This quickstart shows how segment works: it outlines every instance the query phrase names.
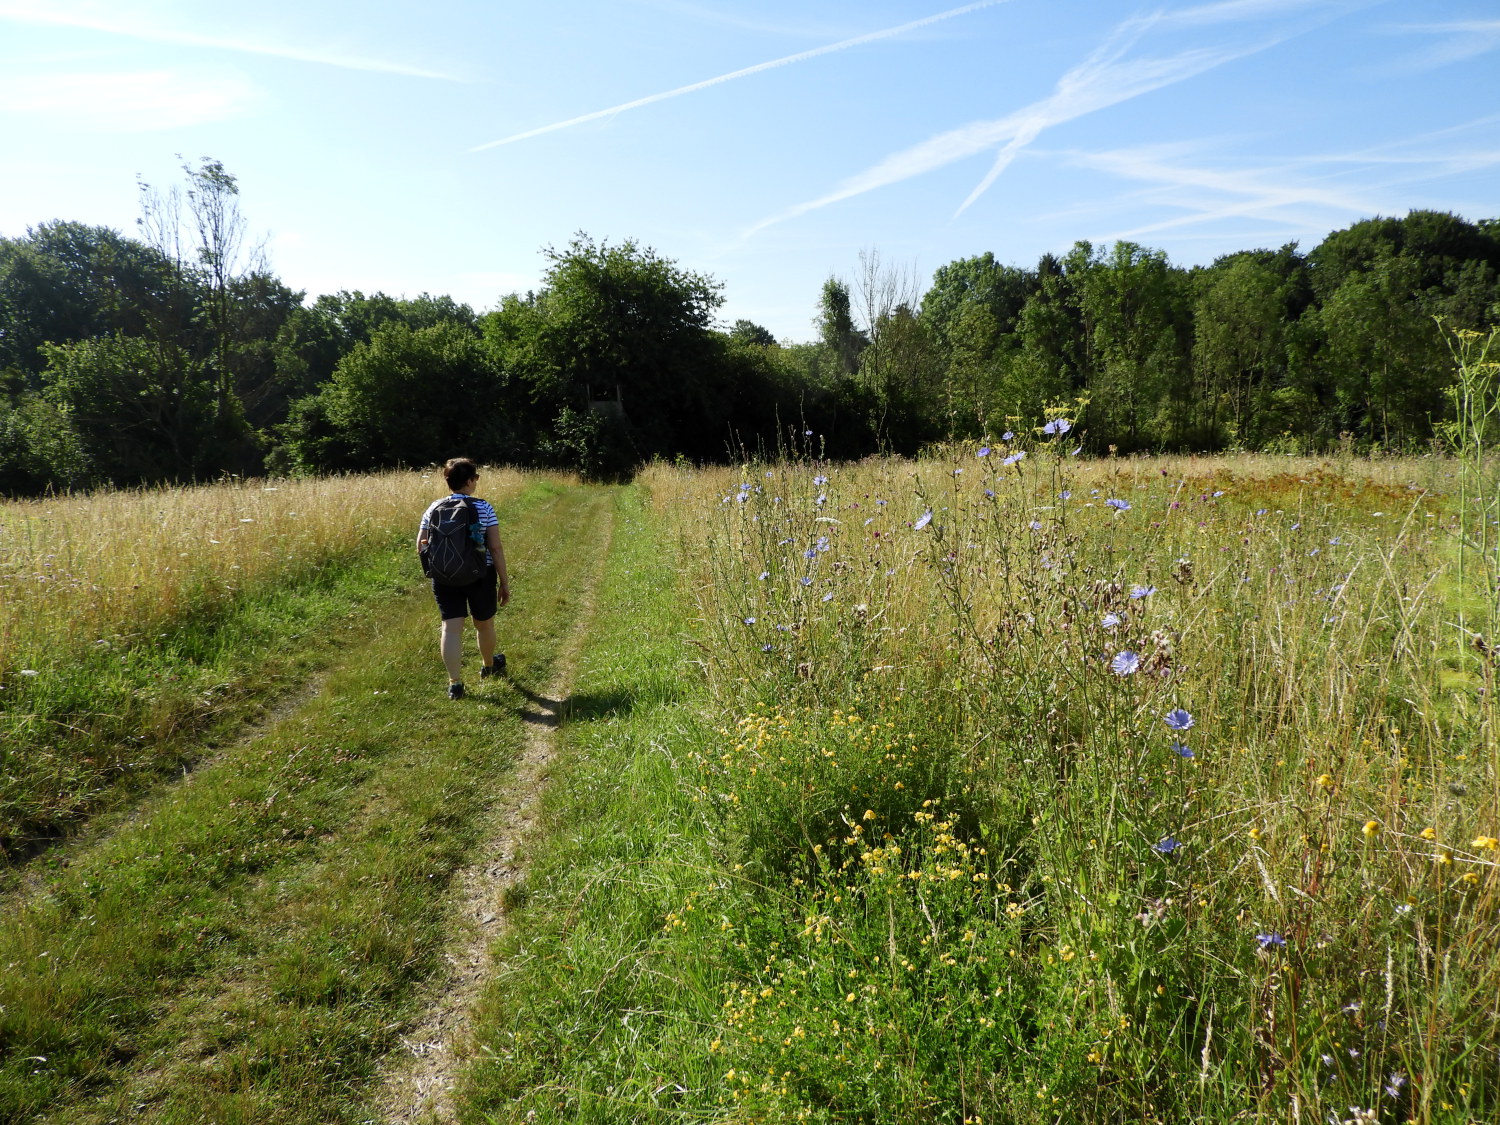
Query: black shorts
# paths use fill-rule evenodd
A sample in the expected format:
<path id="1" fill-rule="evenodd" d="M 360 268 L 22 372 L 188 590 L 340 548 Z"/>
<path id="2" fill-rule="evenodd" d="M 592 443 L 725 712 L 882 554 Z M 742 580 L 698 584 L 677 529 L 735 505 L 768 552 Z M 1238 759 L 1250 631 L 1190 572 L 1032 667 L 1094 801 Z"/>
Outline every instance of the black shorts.
<path id="1" fill-rule="evenodd" d="M 497 572 L 492 564 L 483 576 L 467 586 L 450 586 L 432 582 L 433 593 L 444 620 L 471 616 L 476 623 L 494 618 L 498 607 Z"/>

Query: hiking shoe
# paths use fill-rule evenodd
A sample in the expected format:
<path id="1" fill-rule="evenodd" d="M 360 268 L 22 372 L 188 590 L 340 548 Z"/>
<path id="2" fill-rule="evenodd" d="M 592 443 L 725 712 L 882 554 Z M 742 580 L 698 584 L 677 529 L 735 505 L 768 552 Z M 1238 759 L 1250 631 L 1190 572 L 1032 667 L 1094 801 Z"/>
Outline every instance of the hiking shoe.
<path id="1" fill-rule="evenodd" d="M 494 656 L 492 665 L 483 666 L 481 669 L 481 677 L 486 678 L 503 674 L 506 668 L 506 656 L 502 653 L 498 653 Z"/>
<path id="2" fill-rule="evenodd" d="M 465 694 L 464 684 L 460 683 L 451 683 L 448 688 L 448 696 L 450 700 L 458 700 L 463 698 Z"/>

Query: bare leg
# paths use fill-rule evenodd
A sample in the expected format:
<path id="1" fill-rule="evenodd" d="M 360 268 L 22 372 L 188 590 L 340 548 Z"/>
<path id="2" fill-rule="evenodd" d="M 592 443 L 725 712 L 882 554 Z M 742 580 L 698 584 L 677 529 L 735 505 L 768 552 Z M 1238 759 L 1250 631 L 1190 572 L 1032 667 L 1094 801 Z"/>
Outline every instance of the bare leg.
<path id="1" fill-rule="evenodd" d="M 461 682 L 462 677 L 462 652 L 463 630 L 466 618 L 443 618 L 441 629 L 441 654 L 451 683 Z"/>
<path id="2" fill-rule="evenodd" d="M 483 663 L 486 667 L 492 665 L 497 644 L 494 617 L 481 621 L 476 621 L 474 624 Z"/>

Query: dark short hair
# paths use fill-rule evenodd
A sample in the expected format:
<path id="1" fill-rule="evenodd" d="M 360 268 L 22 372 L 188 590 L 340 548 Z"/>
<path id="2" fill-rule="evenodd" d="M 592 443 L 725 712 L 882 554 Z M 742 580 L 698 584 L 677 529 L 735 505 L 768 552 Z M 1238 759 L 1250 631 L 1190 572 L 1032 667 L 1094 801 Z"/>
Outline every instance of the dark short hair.
<path id="1" fill-rule="evenodd" d="M 478 469 L 474 461 L 468 458 L 461 457 L 449 459 L 443 466 L 443 474 L 449 487 L 456 491 L 460 489 L 479 476 Z"/>

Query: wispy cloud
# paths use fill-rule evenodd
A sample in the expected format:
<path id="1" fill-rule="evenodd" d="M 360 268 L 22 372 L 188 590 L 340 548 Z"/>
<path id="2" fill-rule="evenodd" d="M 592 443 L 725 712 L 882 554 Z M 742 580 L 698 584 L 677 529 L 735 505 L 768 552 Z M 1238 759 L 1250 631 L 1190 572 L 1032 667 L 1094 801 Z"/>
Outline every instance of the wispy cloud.
<path id="1" fill-rule="evenodd" d="M 469 151 L 477 152 L 531 138 L 607 117 L 760 73 L 873 42 L 901 35 L 933 24 L 997 5 L 1006 0 L 981 0 L 901 25 L 865 34 L 820 47 L 779 58 L 593 112 L 539 127 L 476 146 Z"/>
<path id="2" fill-rule="evenodd" d="M 1169 217 L 1105 234 L 1103 240 L 1126 239 L 1237 219 L 1315 235 L 1353 216 L 1398 212 L 1422 202 L 1413 196 L 1412 186 L 1500 167 L 1500 139 L 1493 135 L 1500 116 L 1490 117 L 1368 148 L 1267 161 L 1255 166 L 1231 166 L 1212 156 L 1209 146 L 1184 145 L 1128 147 L 1101 152 L 1071 152 L 1059 154 L 1069 166 L 1084 167 L 1150 185 L 1130 199 L 1130 211 L 1144 203 L 1179 212 Z"/>
<path id="3" fill-rule="evenodd" d="M 1290 8 L 1289 0 L 1227 0 L 1221 3 L 1127 19 L 1117 26 L 1097 50 L 1062 76 L 1050 96 L 998 119 L 976 122 L 939 134 L 919 144 L 896 153 L 816 199 L 793 206 L 756 224 L 746 232 L 747 237 L 765 228 L 873 190 L 907 180 L 1000 146 L 991 169 L 957 209 L 961 214 L 989 188 L 1023 149 L 1049 128 L 1209 71 L 1230 61 L 1262 51 L 1288 37 L 1282 32 L 1245 46 L 1195 47 L 1158 57 L 1131 57 L 1131 52 L 1148 32 L 1166 26 L 1187 27 L 1262 16 Z"/>
<path id="4" fill-rule="evenodd" d="M 1487 19 L 1393 26 L 1385 30 L 1395 34 L 1409 34 L 1441 37 L 1442 41 L 1420 53 L 1410 62 L 1408 69 L 1425 70 L 1465 60 L 1488 52 L 1500 47 L 1500 19 Z"/>
<path id="5" fill-rule="evenodd" d="M 50 74 L 0 77 L 0 114 L 56 120 L 69 126 L 108 132 L 152 132 L 204 124 L 237 116 L 249 110 L 264 94 L 242 74 L 220 71 L 208 73 L 167 69 L 119 73 Z"/>
<path id="6" fill-rule="evenodd" d="M 226 51 L 278 58 L 345 69 L 393 74 L 409 77 L 458 81 L 454 76 L 393 61 L 354 55 L 339 51 L 268 42 L 247 37 L 210 35 L 151 24 L 137 12 L 122 14 L 92 6 L 59 4 L 53 0 L 0 0 L 0 21 L 33 25 L 75 28 L 155 43 Z"/>

